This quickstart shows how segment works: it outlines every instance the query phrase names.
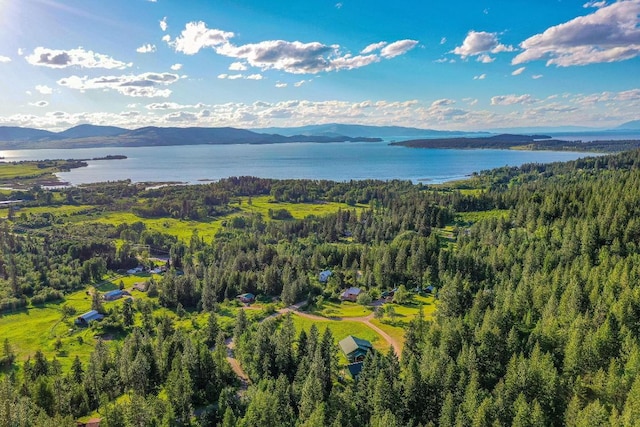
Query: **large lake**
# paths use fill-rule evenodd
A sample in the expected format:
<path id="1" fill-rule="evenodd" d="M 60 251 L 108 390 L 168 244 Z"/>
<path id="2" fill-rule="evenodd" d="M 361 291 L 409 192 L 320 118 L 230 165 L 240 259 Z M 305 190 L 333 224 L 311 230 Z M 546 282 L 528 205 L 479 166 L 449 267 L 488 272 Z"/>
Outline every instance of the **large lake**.
<path id="1" fill-rule="evenodd" d="M 8 161 L 56 159 L 77 159 L 101 157 L 108 155 L 126 155 L 127 160 L 89 161 L 89 166 L 58 174 L 61 179 L 75 185 L 85 183 L 130 179 L 134 182 L 161 182 L 174 181 L 194 183 L 234 176 L 254 176 L 268 178 L 293 178 L 326 179 L 342 181 L 368 179 L 403 179 L 415 182 L 438 183 L 462 178 L 474 172 L 507 165 L 514 166 L 532 162 L 541 163 L 570 160 L 590 155 L 585 153 L 538 151 L 428 149 L 415 149 L 398 146 L 390 146 L 387 141 L 372 143 L 296 143 L 261 145 L 205 145 L 146 147 L 122 147 L 79 149 L 9 150 L 0 150 L 0 155 Z"/>

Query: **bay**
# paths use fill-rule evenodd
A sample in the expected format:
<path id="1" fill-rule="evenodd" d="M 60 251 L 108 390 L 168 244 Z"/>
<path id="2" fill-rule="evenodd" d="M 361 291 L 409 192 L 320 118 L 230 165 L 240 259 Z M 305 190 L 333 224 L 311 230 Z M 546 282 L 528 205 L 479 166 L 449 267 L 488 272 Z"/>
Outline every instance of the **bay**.
<path id="1" fill-rule="evenodd" d="M 73 185 L 89 183 L 130 179 L 134 182 L 173 182 L 196 183 L 234 176 L 252 176 L 283 179 L 295 178 L 336 180 L 341 181 L 371 179 L 389 180 L 394 179 L 410 180 L 414 182 L 439 183 L 463 178 L 474 172 L 505 166 L 517 166 L 527 163 L 546 163 L 571 160 L 592 155 L 588 153 L 540 151 L 499 150 L 415 149 L 388 145 L 388 141 L 369 143 L 295 143 L 260 145 L 200 145 L 145 147 L 118 147 L 78 149 L 2 150 L 0 154 L 7 161 L 58 159 L 85 159 L 115 155 L 125 155 L 128 159 L 116 160 L 88 161 L 89 166 L 57 174 L 60 179 Z"/>

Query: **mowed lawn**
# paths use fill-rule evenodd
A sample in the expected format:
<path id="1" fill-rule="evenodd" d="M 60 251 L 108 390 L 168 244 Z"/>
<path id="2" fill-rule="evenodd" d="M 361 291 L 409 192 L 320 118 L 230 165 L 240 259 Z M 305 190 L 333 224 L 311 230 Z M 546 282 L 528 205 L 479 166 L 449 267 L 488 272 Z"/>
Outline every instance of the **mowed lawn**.
<path id="1" fill-rule="evenodd" d="M 373 307 L 367 306 L 363 306 L 359 304 L 348 301 L 339 302 L 325 301 L 320 306 L 313 309 L 310 313 L 321 316 L 330 318 L 333 317 L 341 317 L 345 318 L 352 317 L 365 317 L 373 312 Z"/>

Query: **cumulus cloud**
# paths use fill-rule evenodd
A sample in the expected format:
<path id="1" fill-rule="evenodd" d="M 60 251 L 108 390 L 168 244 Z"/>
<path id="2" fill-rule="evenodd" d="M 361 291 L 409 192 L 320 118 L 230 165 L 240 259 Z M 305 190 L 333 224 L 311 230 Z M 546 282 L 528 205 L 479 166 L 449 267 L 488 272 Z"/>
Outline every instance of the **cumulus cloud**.
<path id="1" fill-rule="evenodd" d="M 247 70 L 247 66 L 241 62 L 234 62 L 229 66 L 229 70 L 234 71 L 243 71 Z"/>
<path id="2" fill-rule="evenodd" d="M 43 107 L 45 107 L 49 105 L 49 102 L 43 100 L 32 103 L 29 103 L 29 105 L 42 108 Z"/>
<path id="3" fill-rule="evenodd" d="M 170 69 L 174 71 L 178 71 L 178 70 L 182 69 L 183 65 L 179 63 L 177 63 L 172 65 L 171 65 Z"/>
<path id="4" fill-rule="evenodd" d="M 252 74 L 247 76 L 246 79 L 251 80 L 262 80 L 264 77 L 260 74 L 255 73 L 257 74 Z"/>
<path id="5" fill-rule="evenodd" d="M 294 87 L 300 87 L 305 84 L 311 82 L 311 80 L 302 80 L 294 83 Z"/>
<path id="6" fill-rule="evenodd" d="M 167 97 L 171 94 L 171 90 L 167 89 L 160 89 L 160 87 L 166 86 L 176 82 L 180 78 L 178 75 L 169 73 L 146 73 L 138 75 L 106 76 L 94 78 L 72 76 L 58 80 L 58 85 L 82 91 L 91 90 L 113 90 L 127 96 L 136 97 Z"/>
<path id="7" fill-rule="evenodd" d="M 382 42 L 367 46 L 360 54 L 355 56 L 349 53 L 342 53 L 339 45 L 328 45 L 318 42 L 312 42 L 304 43 L 299 41 L 269 40 L 237 46 L 231 43 L 234 33 L 215 29 L 209 29 L 204 22 L 192 22 L 187 24 L 181 35 L 172 41 L 168 38 L 168 42 L 176 51 L 191 55 L 197 53 L 204 48 L 212 48 L 217 54 L 241 60 L 237 62 L 245 66 L 249 65 L 264 70 L 273 69 L 295 74 L 309 74 L 358 68 L 377 62 L 383 59 L 389 59 L 406 53 L 415 47 L 418 42 L 414 40 L 401 40 L 390 43 Z M 371 53 L 380 50 L 377 54 Z"/>
<path id="8" fill-rule="evenodd" d="M 132 65 L 114 59 L 109 56 L 85 50 L 81 47 L 69 50 L 58 50 L 41 47 L 37 47 L 31 55 L 24 57 L 32 65 L 54 68 L 64 68 L 72 66 L 76 66 L 84 68 L 124 69 Z"/>
<path id="9" fill-rule="evenodd" d="M 45 95 L 49 95 L 53 93 L 53 89 L 45 85 L 36 85 L 35 88 L 38 93 Z"/>
<path id="10" fill-rule="evenodd" d="M 494 58 L 487 54 L 482 54 L 477 57 L 477 61 L 483 63 L 491 63 L 495 61 L 495 58 Z"/>
<path id="11" fill-rule="evenodd" d="M 530 94 L 518 95 L 512 94 L 510 95 L 495 96 L 491 98 L 491 105 L 500 105 L 504 106 L 520 104 L 530 104 L 536 101 Z"/>
<path id="12" fill-rule="evenodd" d="M 203 48 L 220 46 L 227 43 L 234 35 L 234 33 L 220 30 L 207 28 L 205 23 L 201 21 L 187 23 L 185 28 L 182 32 L 172 43 L 176 51 L 189 55 L 193 55 L 197 53 Z"/>
<path id="13" fill-rule="evenodd" d="M 439 107 L 451 105 L 455 103 L 455 101 L 450 99 L 438 99 L 440 100 L 433 101 L 431 105 L 431 107 Z"/>
<path id="14" fill-rule="evenodd" d="M 161 29 L 163 32 L 167 30 L 168 28 L 167 19 L 166 15 L 162 20 L 159 21 L 159 25 Z"/>
<path id="15" fill-rule="evenodd" d="M 279 82 L 275 84 L 275 87 L 278 88 L 284 88 L 288 86 L 288 84 L 287 83 L 283 83 Z"/>
<path id="16" fill-rule="evenodd" d="M 381 49 L 387 45 L 389 43 L 382 41 L 380 42 L 371 44 L 365 47 L 361 52 L 361 54 L 368 54 Z"/>
<path id="17" fill-rule="evenodd" d="M 6 63 L 11 62 L 11 58 L 4 56 L 0 56 L 0 63 Z"/>
<path id="18" fill-rule="evenodd" d="M 484 32 L 484 31 L 479 32 L 471 30 L 473 31 L 469 31 L 461 46 L 457 46 L 451 52 L 460 56 L 464 59 L 470 56 L 486 55 L 489 53 L 496 53 L 512 51 L 515 49 L 511 46 L 500 44 L 497 33 Z"/>
<path id="19" fill-rule="evenodd" d="M 552 65 L 563 67 L 621 61 L 640 56 L 640 0 L 626 0 L 603 6 L 591 14 L 575 18 L 565 23 L 551 27 L 546 30 L 527 39 L 519 45 L 524 50 L 512 60 L 512 64 L 520 64 L 531 61 L 547 58 L 547 66 Z"/>
<path id="20" fill-rule="evenodd" d="M 516 76 L 521 74 L 525 71 L 526 67 L 520 67 L 512 72 L 511 75 Z"/>
<path id="21" fill-rule="evenodd" d="M 141 53 L 152 53 L 156 51 L 156 46 L 152 44 L 146 44 L 141 46 L 136 49 L 136 52 Z"/>
<path id="22" fill-rule="evenodd" d="M 380 55 L 384 58 L 392 58 L 406 53 L 417 45 L 418 41 L 414 40 L 410 40 L 400 40 L 387 45 L 380 51 Z"/>

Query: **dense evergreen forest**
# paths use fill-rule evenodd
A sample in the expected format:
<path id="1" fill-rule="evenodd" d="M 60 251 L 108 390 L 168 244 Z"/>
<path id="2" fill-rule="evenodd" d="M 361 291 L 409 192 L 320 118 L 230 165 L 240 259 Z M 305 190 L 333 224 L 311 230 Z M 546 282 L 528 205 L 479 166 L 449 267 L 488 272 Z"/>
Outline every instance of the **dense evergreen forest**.
<path id="1" fill-rule="evenodd" d="M 535 164 L 482 172 L 463 183 L 438 188 L 398 181 L 363 181 L 343 182 L 231 178 L 207 185 L 151 188 L 123 181 L 48 191 L 38 188 L 6 196 L 32 206 L 91 206 L 85 214 L 131 211 L 144 218 L 226 219 L 211 242 L 194 234 L 187 242 L 146 227 L 144 221 L 124 225 L 96 224 L 89 228 L 49 213 L 25 214 L 11 208 L 0 229 L 0 317 L 48 301 L 64 300 L 66 294 L 100 280 L 107 272 L 130 268 L 141 262 L 136 244 L 169 254 L 169 272 L 148 286 L 162 308 L 208 314 L 206 327 L 188 333 L 145 301 L 127 302 L 109 313 L 100 326 L 124 338 L 112 345 L 99 341 L 86 363 L 77 358 L 69 370 L 39 351 L 25 361 L 16 358 L 8 339 L 0 350 L 0 426 L 75 426 L 75 418 L 100 410 L 103 426 L 193 425 L 252 426 L 531 426 L 640 426 L 640 150 L 543 166 Z M 434 320 L 419 316 L 408 326 L 403 354 L 371 352 L 357 381 L 343 376 L 338 367 L 336 341 L 329 330 L 296 333 L 291 315 L 250 323 L 241 309 L 232 329 L 217 324 L 219 304 L 245 291 L 281 299 L 284 304 L 337 298 L 345 287 L 358 285 L 373 295 L 402 284 L 407 288 L 434 286 L 439 299 Z M 349 206 L 334 213 L 295 220 L 275 202 L 269 218 L 240 212 L 238 205 L 267 194 L 276 202 L 341 202 Z M 226 360 L 225 339 L 232 337 L 252 384 L 244 391 Z M 328 268 L 335 272 L 325 285 L 318 282 L 317 271 Z M 442 228 L 453 225 L 453 237 L 443 237 Z M 460 219 L 475 212 L 473 225 Z"/>

